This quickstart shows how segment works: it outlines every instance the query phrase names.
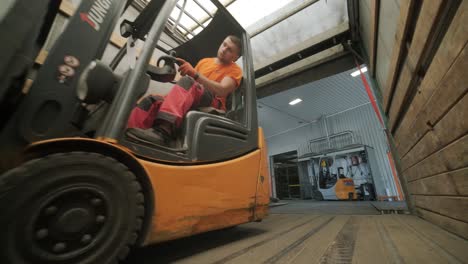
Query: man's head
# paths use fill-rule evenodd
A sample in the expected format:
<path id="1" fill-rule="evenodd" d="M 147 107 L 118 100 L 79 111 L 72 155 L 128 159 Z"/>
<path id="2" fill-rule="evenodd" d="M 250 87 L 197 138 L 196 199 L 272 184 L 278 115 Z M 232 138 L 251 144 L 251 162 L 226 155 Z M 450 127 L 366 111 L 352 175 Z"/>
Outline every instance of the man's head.
<path id="1" fill-rule="evenodd" d="M 237 37 L 233 35 L 229 35 L 231 36 L 226 37 L 222 43 L 221 44 L 218 50 L 217 56 L 220 61 L 227 64 L 236 61 L 242 54 L 242 47 L 241 40 Z"/>

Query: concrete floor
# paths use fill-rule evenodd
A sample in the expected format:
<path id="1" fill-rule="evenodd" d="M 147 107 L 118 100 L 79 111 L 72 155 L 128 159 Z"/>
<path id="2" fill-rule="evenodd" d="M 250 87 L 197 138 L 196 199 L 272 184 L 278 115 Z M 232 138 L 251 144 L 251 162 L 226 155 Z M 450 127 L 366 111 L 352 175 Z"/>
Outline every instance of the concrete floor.
<path id="1" fill-rule="evenodd" d="M 468 241 L 447 232 L 434 225 L 415 216 L 390 214 L 382 215 L 368 202 L 332 202 L 288 201 L 287 205 L 272 208 L 270 216 L 261 223 L 251 223 L 225 230 L 215 231 L 195 236 L 135 250 L 129 257 L 127 263 L 143 264 L 178 263 L 310 263 L 468 263 Z"/>

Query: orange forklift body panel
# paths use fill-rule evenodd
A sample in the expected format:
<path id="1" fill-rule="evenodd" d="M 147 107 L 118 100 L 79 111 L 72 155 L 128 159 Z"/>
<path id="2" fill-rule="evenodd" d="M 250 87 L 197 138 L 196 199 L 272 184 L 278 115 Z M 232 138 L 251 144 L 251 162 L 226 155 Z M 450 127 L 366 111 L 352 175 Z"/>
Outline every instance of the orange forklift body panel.
<path id="1" fill-rule="evenodd" d="M 46 147 L 50 143 L 60 141 L 92 141 L 117 148 L 126 152 L 142 165 L 149 179 L 154 195 L 154 209 L 153 214 L 150 218 L 151 223 L 147 234 L 142 234 L 145 238 L 144 245 L 180 238 L 212 230 L 220 229 L 254 221 L 259 221 L 268 215 L 268 207 L 271 191 L 267 155 L 267 151 L 262 129 L 259 127 L 259 148 L 243 156 L 230 160 L 208 164 L 198 165 L 168 165 L 141 159 L 135 156 L 133 152 L 114 141 L 107 141 L 106 139 L 68 138 L 53 139 L 34 143 L 29 147 Z M 62 151 L 77 151 L 77 149 L 63 149 Z"/>
<path id="2" fill-rule="evenodd" d="M 347 200 L 350 198 L 350 194 L 352 194 L 352 199 L 355 200 L 357 199 L 357 195 L 355 190 L 354 183 L 353 179 L 347 178 L 343 178 L 345 179 L 338 179 L 336 185 L 335 189 L 336 195 L 339 200 Z"/>
<path id="3" fill-rule="evenodd" d="M 267 215 L 270 192 L 268 166 L 265 171 L 266 146 L 263 142 L 263 136 L 259 136 L 260 149 L 235 159 L 206 165 L 181 166 L 160 164 L 143 160 L 139 160 L 147 171 L 155 194 L 155 210 L 152 219 L 152 228 L 146 237 L 145 244 L 149 244 L 174 239 L 208 231 L 219 229 L 261 219 Z"/>

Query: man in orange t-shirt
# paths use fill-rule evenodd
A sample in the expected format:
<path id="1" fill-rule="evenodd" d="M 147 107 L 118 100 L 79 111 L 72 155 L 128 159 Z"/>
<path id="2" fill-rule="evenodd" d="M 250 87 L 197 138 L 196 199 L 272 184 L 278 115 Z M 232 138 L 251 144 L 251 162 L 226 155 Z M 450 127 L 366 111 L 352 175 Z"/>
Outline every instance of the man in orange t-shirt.
<path id="1" fill-rule="evenodd" d="M 211 106 L 222 110 L 226 110 L 226 97 L 231 93 L 239 86 L 242 76 L 242 71 L 235 61 L 242 55 L 242 47 L 240 39 L 235 36 L 229 35 L 220 46 L 217 53 L 217 57 L 213 58 L 206 58 L 199 61 L 195 68 L 189 63 L 182 59 L 176 58 L 180 66 L 178 70 L 183 76 L 165 97 L 156 99 L 149 105 L 143 115 L 140 115 L 143 110 L 137 106 L 132 112 L 128 124 L 127 136 L 150 143 L 162 145 L 167 145 L 174 131 L 179 128 L 186 113 L 191 109 L 198 107 Z M 145 116 L 146 120 L 142 120 L 141 116 Z M 154 117 L 154 123 L 152 118 L 147 118 L 149 116 Z"/>

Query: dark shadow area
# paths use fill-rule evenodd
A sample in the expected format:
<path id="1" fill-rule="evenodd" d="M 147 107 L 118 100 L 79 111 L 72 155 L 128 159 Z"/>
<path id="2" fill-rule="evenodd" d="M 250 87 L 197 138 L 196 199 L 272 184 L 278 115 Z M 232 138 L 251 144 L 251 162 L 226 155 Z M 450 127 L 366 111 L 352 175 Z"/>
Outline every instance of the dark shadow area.
<path id="1" fill-rule="evenodd" d="M 253 237 L 268 232 L 266 230 L 255 228 L 238 226 L 221 230 L 217 230 L 193 236 L 176 240 L 134 249 L 126 259 L 125 264 L 151 264 L 156 263 L 160 264 L 167 263 L 171 263 L 221 246 L 241 240 Z"/>

